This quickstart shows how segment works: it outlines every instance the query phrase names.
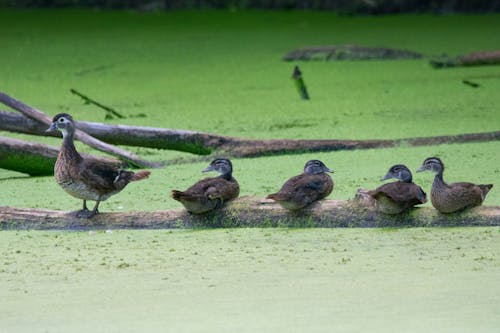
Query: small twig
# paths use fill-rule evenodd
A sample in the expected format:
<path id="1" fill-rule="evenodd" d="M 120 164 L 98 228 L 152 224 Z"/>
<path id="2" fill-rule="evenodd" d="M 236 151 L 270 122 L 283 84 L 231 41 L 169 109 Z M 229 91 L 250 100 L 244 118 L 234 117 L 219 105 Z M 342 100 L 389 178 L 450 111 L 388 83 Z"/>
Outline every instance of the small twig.
<path id="1" fill-rule="evenodd" d="M 103 109 L 107 112 L 117 117 L 122 119 L 127 118 L 122 115 L 112 108 L 104 105 L 96 101 L 81 93 L 74 89 L 70 89 L 70 92 L 80 97 L 87 103 L 93 104 Z"/>
<path id="2" fill-rule="evenodd" d="M 462 79 L 462 83 L 474 88 L 476 88 L 480 87 L 480 84 L 475 82 L 473 82 L 469 80 L 464 79 L 463 81 Z"/>

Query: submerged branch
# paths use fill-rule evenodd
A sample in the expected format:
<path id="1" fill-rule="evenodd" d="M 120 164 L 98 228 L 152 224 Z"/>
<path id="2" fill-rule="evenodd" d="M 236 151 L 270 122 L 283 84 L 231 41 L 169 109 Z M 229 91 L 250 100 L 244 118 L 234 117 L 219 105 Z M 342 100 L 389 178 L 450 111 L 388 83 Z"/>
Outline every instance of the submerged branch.
<path id="1" fill-rule="evenodd" d="M 108 113 L 107 116 L 108 118 L 109 114 L 113 115 L 121 119 L 124 119 L 125 117 L 115 110 L 113 108 L 106 106 L 83 94 L 74 89 L 70 89 L 70 92 L 80 97 L 88 104 L 92 104 L 104 110 Z M 109 117 L 112 118 L 112 116 Z"/>

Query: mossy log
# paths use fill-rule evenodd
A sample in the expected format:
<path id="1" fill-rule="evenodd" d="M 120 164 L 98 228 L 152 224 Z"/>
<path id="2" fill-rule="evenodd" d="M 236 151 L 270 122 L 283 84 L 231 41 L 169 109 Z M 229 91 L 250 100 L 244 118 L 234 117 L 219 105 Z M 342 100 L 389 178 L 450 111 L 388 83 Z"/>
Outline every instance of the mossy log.
<path id="1" fill-rule="evenodd" d="M 74 212 L 26 208 L 0 207 L 0 226 L 1 230 L 38 229 L 81 230 L 114 229 L 120 228 L 127 229 L 219 228 L 251 227 L 395 227 L 469 226 L 500 226 L 500 206 L 487 206 L 477 207 L 466 212 L 454 214 L 441 214 L 431 207 L 417 208 L 407 214 L 392 216 L 378 213 L 374 207 L 362 201 L 350 201 L 324 200 L 300 212 L 291 212 L 282 208 L 277 204 L 270 200 L 251 197 L 242 197 L 226 205 L 218 211 L 205 215 L 192 215 L 181 209 L 150 212 L 139 212 L 101 213 L 90 219 L 77 218 Z"/>
<path id="2" fill-rule="evenodd" d="M 0 168 L 19 172 L 34 176 L 41 176 L 52 175 L 54 171 L 54 166 L 59 150 L 59 148 L 43 144 L 34 143 L 16 139 L 4 137 L 0 137 Z M 123 166 L 122 162 L 116 159 L 83 154 L 85 156 L 111 163 L 119 167 Z"/>
<path id="3" fill-rule="evenodd" d="M 202 155 L 217 153 L 235 157 L 254 157 L 267 155 L 321 151 L 331 151 L 396 147 L 401 145 L 410 146 L 420 146 L 453 143 L 479 142 L 500 140 L 500 131 L 441 136 L 387 140 L 336 140 L 332 139 L 316 140 L 298 140 L 278 139 L 262 140 L 238 138 L 191 131 L 136 126 L 116 125 L 81 121 L 76 123 L 78 128 L 98 139 L 114 144 L 177 150 Z M 4 111 L 0 111 L 0 130 L 38 135 L 47 135 L 43 124 L 16 113 Z"/>

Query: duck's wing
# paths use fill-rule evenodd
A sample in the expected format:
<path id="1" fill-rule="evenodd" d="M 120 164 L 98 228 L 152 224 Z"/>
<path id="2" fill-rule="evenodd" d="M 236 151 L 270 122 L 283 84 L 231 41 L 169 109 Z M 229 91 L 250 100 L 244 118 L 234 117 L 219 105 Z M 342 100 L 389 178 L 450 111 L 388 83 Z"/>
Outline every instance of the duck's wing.
<path id="1" fill-rule="evenodd" d="M 294 200 L 303 202 L 304 204 L 308 204 L 325 197 L 330 194 L 333 189 L 333 183 L 330 177 L 326 174 L 318 174 L 314 175 L 302 174 L 289 179 L 283 186 L 282 189 L 278 192 L 278 196 Z"/>
<path id="2" fill-rule="evenodd" d="M 233 178 L 230 180 L 225 179 L 221 177 L 216 177 L 206 184 L 207 185 L 205 189 L 205 195 L 210 199 L 222 199 L 222 201 L 226 201 L 234 199 L 239 196 L 239 185 L 237 181 Z"/>
<path id="3" fill-rule="evenodd" d="M 239 185 L 235 179 L 227 180 L 221 177 L 214 177 L 212 178 L 206 178 L 201 180 L 194 184 L 185 191 L 175 191 L 177 196 L 181 196 L 189 200 L 200 200 L 201 198 L 214 199 L 219 198 L 225 201 L 230 200 L 236 198 L 239 194 Z"/>
<path id="4" fill-rule="evenodd" d="M 454 183 L 448 184 L 448 194 L 456 201 L 463 203 L 464 207 L 467 206 L 472 206 L 481 204 L 484 199 L 483 191 L 480 186 L 469 182 L 458 182 Z"/>
<path id="5" fill-rule="evenodd" d="M 116 190 L 116 181 L 129 174 L 133 175 L 133 173 L 128 171 L 124 171 L 111 164 L 106 163 L 95 159 L 85 158 L 79 165 L 79 176 L 80 180 L 100 192 L 105 193 Z"/>
<path id="6" fill-rule="evenodd" d="M 411 203 L 415 204 L 424 203 L 427 201 L 426 194 L 420 187 L 415 184 L 398 181 L 389 183 L 382 185 L 375 190 L 369 192 L 370 195 L 376 199 L 378 196 L 383 195 L 389 198 L 398 203 Z"/>

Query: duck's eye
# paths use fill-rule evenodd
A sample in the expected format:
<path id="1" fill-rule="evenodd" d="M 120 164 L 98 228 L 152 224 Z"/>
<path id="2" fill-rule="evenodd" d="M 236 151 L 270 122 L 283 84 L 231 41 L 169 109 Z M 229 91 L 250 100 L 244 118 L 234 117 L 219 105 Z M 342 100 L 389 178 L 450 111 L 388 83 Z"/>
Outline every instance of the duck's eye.
<path id="1" fill-rule="evenodd" d="M 58 121 L 61 123 L 65 122 L 65 119 L 64 118 L 60 118 Z"/>

